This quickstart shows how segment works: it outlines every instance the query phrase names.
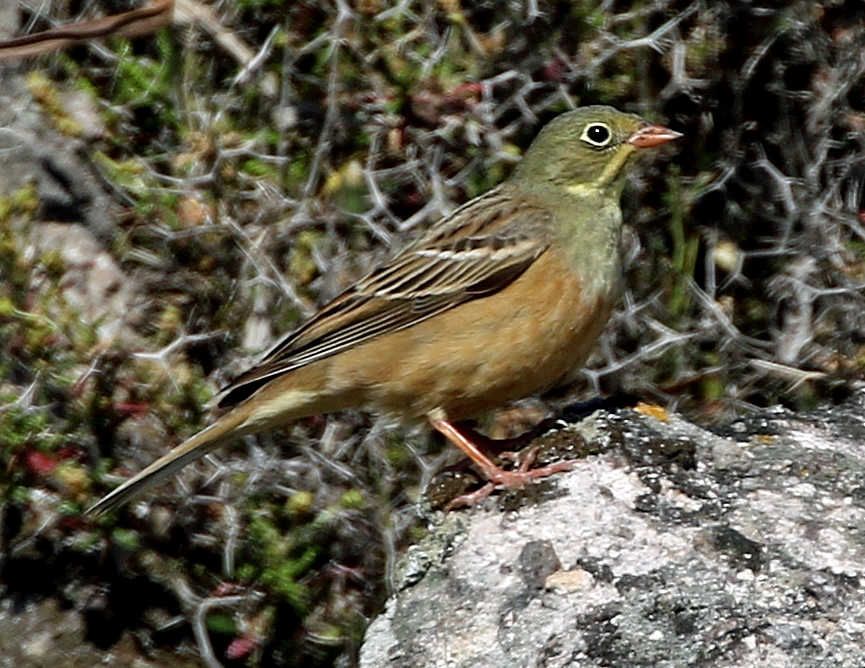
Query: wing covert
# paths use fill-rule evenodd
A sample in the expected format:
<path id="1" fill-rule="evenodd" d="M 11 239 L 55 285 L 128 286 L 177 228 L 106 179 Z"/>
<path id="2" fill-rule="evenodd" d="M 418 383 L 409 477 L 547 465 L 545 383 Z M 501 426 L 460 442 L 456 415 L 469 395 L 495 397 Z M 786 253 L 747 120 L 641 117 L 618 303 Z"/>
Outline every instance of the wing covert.
<path id="1" fill-rule="evenodd" d="M 362 344 L 374 338 L 410 327 L 466 302 L 494 294 L 516 280 L 549 246 L 549 213 L 513 196 L 506 184 L 471 201 L 441 221 L 418 240 L 325 306 L 309 321 L 277 343 L 256 366 L 241 375 L 225 389 L 218 406 L 225 408 L 241 402 L 275 377 Z"/>

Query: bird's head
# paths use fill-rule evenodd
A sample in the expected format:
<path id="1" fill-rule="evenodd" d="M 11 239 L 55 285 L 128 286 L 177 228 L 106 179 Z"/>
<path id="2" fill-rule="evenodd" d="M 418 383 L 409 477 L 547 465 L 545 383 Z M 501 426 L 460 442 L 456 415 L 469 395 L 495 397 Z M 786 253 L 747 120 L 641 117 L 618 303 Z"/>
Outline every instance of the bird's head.
<path id="1" fill-rule="evenodd" d="M 682 135 L 663 126 L 650 123 L 633 114 L 622 112 L 608 106 L 587 106 L 560 115 L 547 124 L 532 143 L 511 179 L 532 184 L 551 184 L 579 194 L 589 190 L 620 191 L 627 173 L 627 169 L 641 149 L 661 145 Z"/>

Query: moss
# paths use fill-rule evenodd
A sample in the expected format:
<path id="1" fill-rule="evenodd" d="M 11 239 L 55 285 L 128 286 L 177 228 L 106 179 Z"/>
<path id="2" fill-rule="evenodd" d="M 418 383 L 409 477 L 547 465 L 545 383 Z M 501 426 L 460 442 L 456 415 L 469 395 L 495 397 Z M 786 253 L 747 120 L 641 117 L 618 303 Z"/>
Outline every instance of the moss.
<path id="1" fill-rule="evenodd" d="M 111 534 L 111 538 L 114 543 L 123 549 L 129 552 L 137 552 L 141 547 L 141 541 L 139 533 L 133 530 L 125 529 L 118 527 L 113 530 Z"/>
<path id="2" fill-rule="evenodd" d="M 82 504 L 87 501 L 90 496 L 91 480 L 89 472 L 79 464 L 75 462 L 67 461 L 59 464 L 56 468 L 53 475 L 53 479 L 66 496 L 77 502 Z"/>
<path id="3" fill-rule="evenodd" d="M 22 186 L 8 195 L 0 197 L 0 221 L 3 225 L 0 229 L 0 239 L 6 238 L 8 234 L 8 227 L 11 217 L 18 215 L 26 217 L 32 216 L 39 208 L 40 204 L 37 189 L 35 183 L 30 183 Z"/>
<path id="4" fill-rule="evenodd" d="M 340 499 L 340 504 L 344 509 L 355 510 L 363 508 L 366 504 L 363 494 L 360 490 L 354 489 L 345 492 Z"/>
<path id="5" fill-rule="evenodd" d="M 323 239 L 324 235 L 318 231 L 306 230 L 297 235 L 291 254 L 287 273 L 296 280 L 299 285 L 307 285 L 318 275 L 318 268 L 314 256 L 314 250 Z"/>
<path id="6" fill-rule="evenodd" d="M 288 603 L 301 615 L 307 614 L 309 607 L 307 588 L 301 581 L 310 571 L 317 559 L 320 551 L 316 545 L 307 543 L 303 540 L 302 532 L 293 531 L 285 535 L 273 520 L 263 513 L 259 513 L 250 519 L 249 532 L 252 550 L 255 560 L 247 565 L 245 572 L 249 573 L 251 564 L 256 574 L 256 579 L 269 593 L 274 600 Z"/>
<path id="7" fill-rule="evenodd" d="M 258 178 L 270 178 L 276 180 L 278 176 L 278 172 L 277 168 L 270 164 L 258 159 L 248 159 L 243 162 L 240 168 L 246 175 Z"/>
<path id="8" fill-rule="evenodd" d="M 149 172 L 145 163 L 137 158 L 131 158 L 119 160 L 113 158 L 101 151 L 95 151 L 92 155 L 93 160 L 105 173 L 108 178 L 114 183 L 132 191 L 146 191 L 147 184 L 143 177 Z"/>
<path id="9" fill-rule="evenodd" d="M 232 615 L 220 613 L 207 615 L 206 620 L 207 630 L 215 634 L 233 636 L 239 634 L 239 629 L 236 621 Z"/>
<path id="10" fill-rule="evenodd" d="M 29 503 L 31 486 L 38 481 L 50 482 L 52 478 L 60 485 L 60 490 L 65 496 L 61 503 L 70 500 L 78 502 L 83 500 L 89 484 L 86 472 L 73 462 L 63 462 L 59 454 L 61 450 L 74 441 L 75 435 L 54 429 L 54 422 L 46 409 L 27 408 L 14 404 L 6 404 L 5 410 L 0 411 L 0 442 L 3 446 L 0 450 L 0 501 L 15 503 L 23 507 Z"/>
<path id="11" fill-rule="evenodd" d="M 314 502 L 314 495 L 308 491 L 300 491 L 290 496 L 286 503 L 284 510 L 288 517 L 294 519 L 309 517 L 312 510 Z"/>
<path id="12" fill-rule="evenodd" d="M 80 124 L 67 113 L 61 101 L 60 96 L 55 86 L 43 73 L 36 71 L 31 71 L 27 77 L 28 88 L 35 101 L 40 105 L 56 128 L 63 134 L 72 137 L 80 136 L 83 130 Z"/>
<path id="13" fill-rule="evenodd" d="M 167 130 L 178 130 L 177 106 L 173 86 L 178 65 L 176 49 L 168 31 L 162 30 L 157 36 L 158 59 L 136 55 L 133 51 L 132 43 L 127 40 L 117 40 L 116 47 L 118 58 L 114 91 L 114 103 L 140 111 L 144 129 L 153 132 L 163 132 Z"/>

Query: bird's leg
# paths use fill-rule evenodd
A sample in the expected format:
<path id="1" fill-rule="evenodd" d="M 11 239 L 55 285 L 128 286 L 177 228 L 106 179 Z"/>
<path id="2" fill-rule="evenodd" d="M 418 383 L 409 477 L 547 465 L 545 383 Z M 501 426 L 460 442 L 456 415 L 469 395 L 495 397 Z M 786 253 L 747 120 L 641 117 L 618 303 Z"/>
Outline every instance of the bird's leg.
<path id="1" fill-rule="evenodd" d="M 527 469 L 534 459 L 533 452 L 527 461 L 516 471 L 506 471 L 498 467 L 481 449 L 512 449 L 515 441 L 520 446 L 526 444 L 525 435 L 504 441 L 504 448 L 501 441 L 496 441 L 480 434 L 471 428 L 448 421 L 443 411 L 433 411 L 428 417 L 431 425 L 464 452 L 480 470 L 483 477 L 488 481 L 487 485 L 476 492 L 459 497 L 449 504 L 449 509 L 458 500 L 460 505 L 470 505 L 489 495 L 497 485 L 507 488 L 521 488 L 531 480 L 550 476 L 559 472 L 571 470 L 575 464 L 571 461 L 562 461 L 535 469 Z M 527 433 L 533 434 L 535 429 Z"/>
<path id="2" fill-rule="evenodd" d="M 525 457 L 521 458 L 518 451 L 523 449 L 535 439 L 547 431 L 551 425 L 557 421 L 552 418 L 544 420 L 533 428 L 516 437 L 501 439 L 493 439 L 463 424 L 457 426 L 453 423 L 449 423 L 461 431 L 476 447 L 484 453 L 497 455 L 502 458 L 515 463 L 525 462 Z M 446 470 L 464 470 L 473 461 L 464 459 Z"/>
<path id="3" fill-rule="evenodd" d="M 445 510 L 449 511 L 455 508 L 465 506 L 471 507 L 488 496 L 495 490 L 496 484 L 492 482 L 489 482 L 473 492 L 465 493 L 454 498 L 446 505 Z M 539 450 L 539 446 L 534 446 L 524 458 L 519 463 L 519 471 L 522 472 L 528 471 L 535 459 Z M 502 455 L 514 455 L 513 461 L 517 461 L 516 453 L 510 452 L 503 452 Z M 563 470 L 568 470 L 570 467 Z"/>
<path id="4" fill-rule="evenodd" d="M 493 439 L 465 425 L 460 425 L 460 429 L 469 436 L 474 443 L 485 452 L 503 455 L 512 461 L 516 461 L 515 452 L 524 448 L 537 438 L 545 433 L 557 422 L 557 418 L 546 418 L 532 428 L 516 437 L 501 439 Z"/>

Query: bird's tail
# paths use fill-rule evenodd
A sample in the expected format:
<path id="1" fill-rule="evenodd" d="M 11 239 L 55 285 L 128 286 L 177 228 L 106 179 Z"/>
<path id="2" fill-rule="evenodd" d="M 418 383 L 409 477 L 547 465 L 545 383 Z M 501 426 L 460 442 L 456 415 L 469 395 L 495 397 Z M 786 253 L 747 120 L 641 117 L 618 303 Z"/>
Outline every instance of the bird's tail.
<path id="1" fill-rule="evenodd" d="M 224 415 L 214 423 L 176 447 L 115 489 L 88 509 L 86 513 L 95 516 L 101 515 L 117 508 L 130 500 L 148 488 L 174 473 L 186 465 L 219 447 L 255 430 L 248 428 L 247 411 L 235 410 Z"/>

